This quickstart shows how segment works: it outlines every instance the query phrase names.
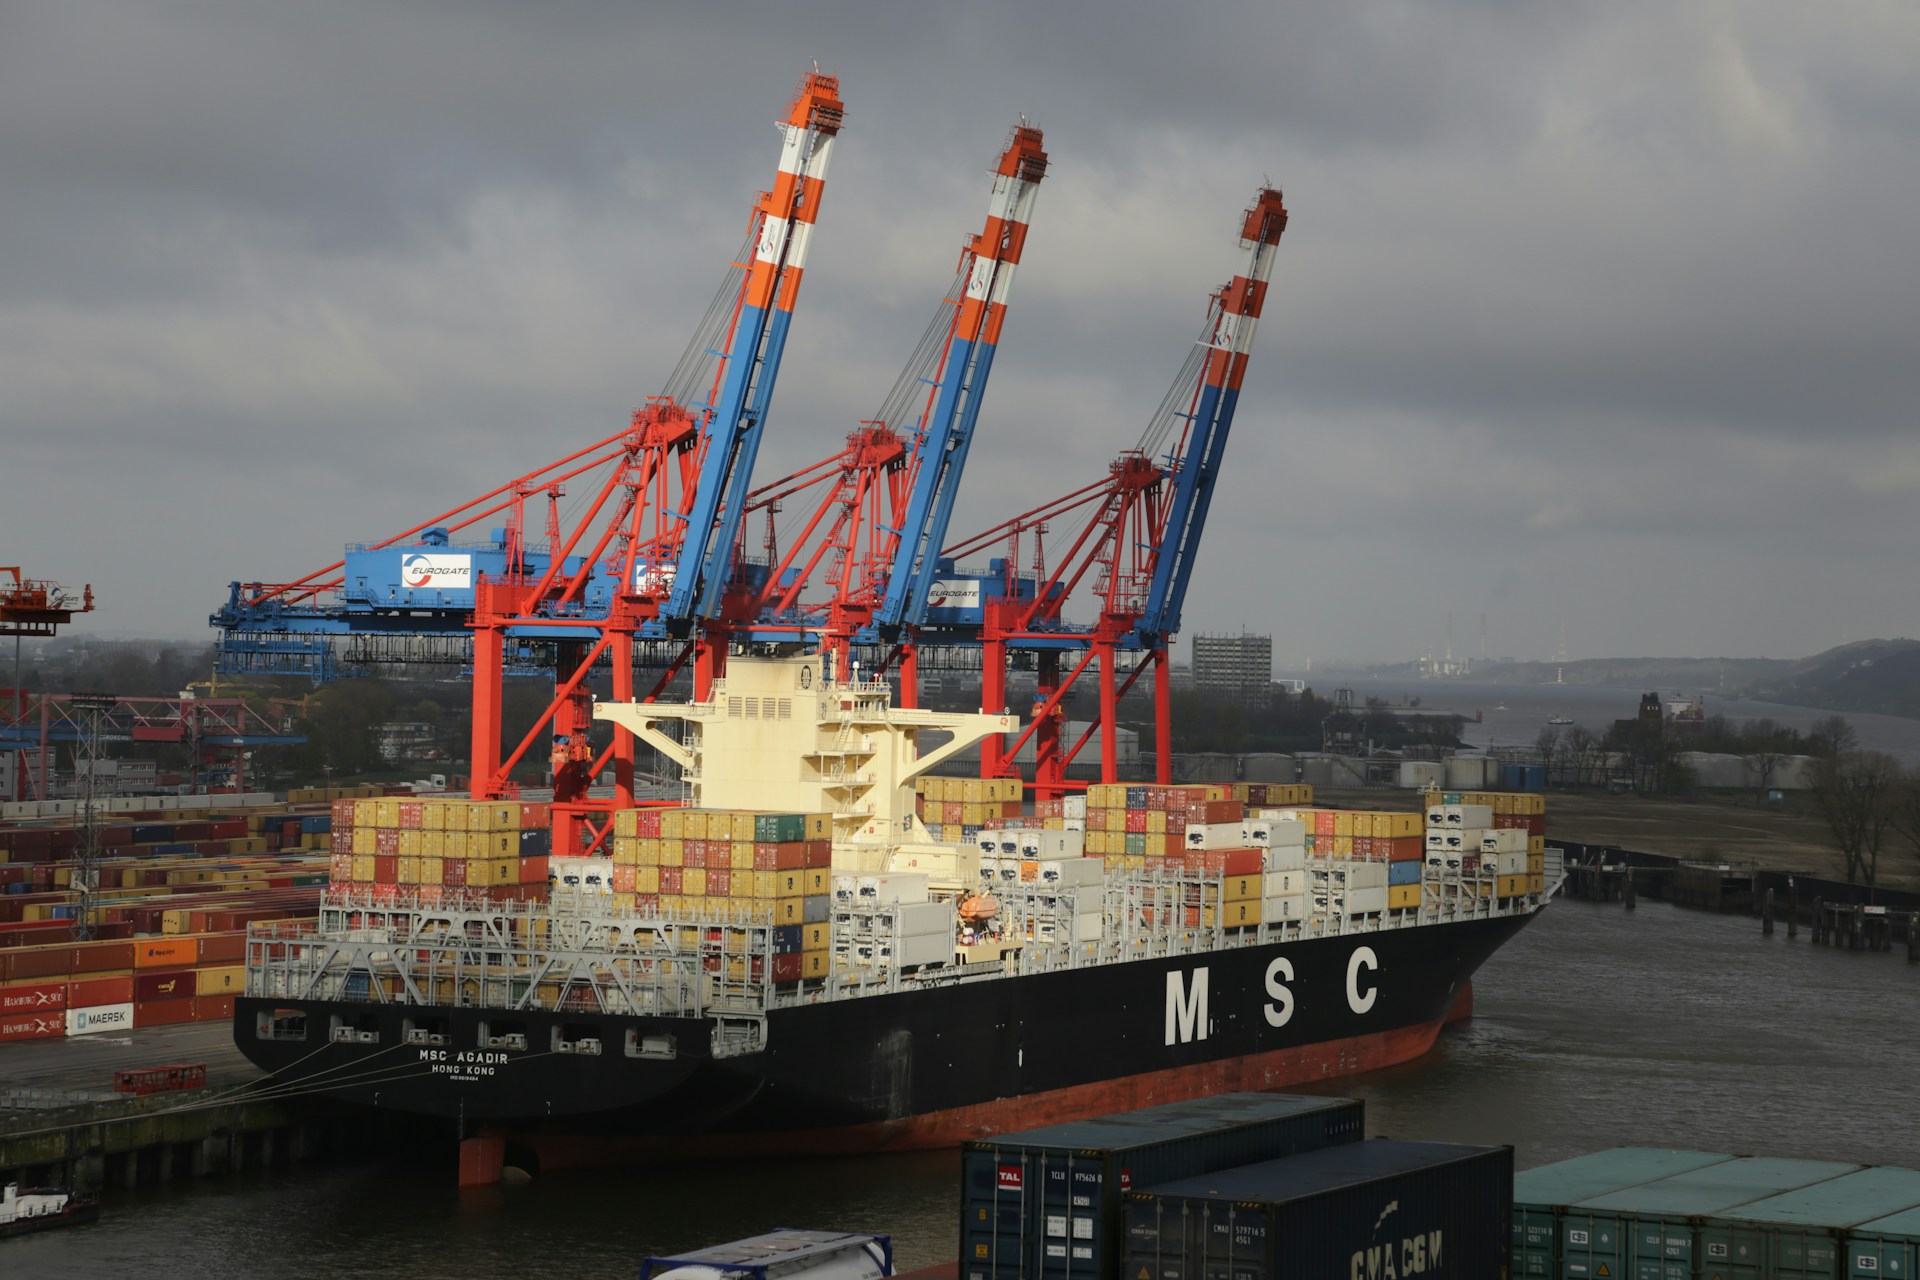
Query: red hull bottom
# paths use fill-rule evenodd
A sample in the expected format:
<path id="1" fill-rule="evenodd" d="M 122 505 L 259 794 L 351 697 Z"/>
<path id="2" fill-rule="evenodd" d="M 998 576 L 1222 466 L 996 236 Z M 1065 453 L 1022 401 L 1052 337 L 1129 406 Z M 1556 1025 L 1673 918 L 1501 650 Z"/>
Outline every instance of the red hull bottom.
<path id="1" fill-rule="evenodd" d="M 1471 1016 L 1471 989 L 1468 985 L 1438 1022 L 1183 1068 L 1163 1070 L 878 1123 L 823 1130 L 705 1136 L 697 1138 L 604 1138 L 499 1132 L 466 1141 L 471 1145 L 490 1141 L 489 1154 L 505 1145 L 529 1151 L 545 1171 L 636 1162 L 668 1156 L 695 1159 L 796 1155 L 846 1155 L 942 1148 L 990 1135 L 1229 1092 L 1271 1090 L 1344 1077 L 1406 1063 L 1429 1052 L 1443 1026 Z M 496 1181 L 499 1170 L 468 1169 L 464 1143 L 461 1186 Z"/>

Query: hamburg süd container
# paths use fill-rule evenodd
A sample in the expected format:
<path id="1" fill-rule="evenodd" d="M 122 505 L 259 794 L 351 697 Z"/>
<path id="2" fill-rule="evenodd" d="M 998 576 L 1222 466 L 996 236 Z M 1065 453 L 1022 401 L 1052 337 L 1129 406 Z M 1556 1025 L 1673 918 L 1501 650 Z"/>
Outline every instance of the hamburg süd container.
<path id="1" fill-rule="evenodd" d="M 1378 1140 L 1334 1147 L 1136 1190 L 1127 1194 L 1125 1251 L 1119 1275 L 1131 1280 L 1196 1280 L 1214 1275 L 1242 1280 L 1288 1280 L 1293 1277 L 1423 1277 L 1429 1280 L 1489 1280 L 1509 1274 L 1509 1225 L 1513 1185 L 1512 1148 Z"/>
<path id="2" fill-rule="evenodd" d="M 1512 1243 L 1514 1276 L 1559 1277 L 1559 1219 L 1565 1207 L 1600 1195 L 1731 1160 L 1730 1155 L 1691 1151 L 1617 1147 L 1515 1174 Z"/>
<path id="3" fill-rule="evenodd" d="M 1363 1135 L 1363 1104 L 1355 1100 L 1256 1093 L 1229 1093 L 1083 1121 L 1056 1125 L 971 1142 L 963 1149 L 962 1220 L 959 1274 L 962 1280 L 1010 1280 L 1047 1275 L 1111 1275 L 1124 1235 L 1124 1192 L 1132 1188 L 1339 1144 L 1357 1143 Z"/>
<path id="4" fill-rule="evenodd" d="M 1636 1274 L 1650 1266 L 1669 1266 L 1677 1276 L 1689 1276 L 1700 1253 L 1697 1233 L 1702 1220 L 1752 1202 L 1855 1172 L 1861 1166 L 1834 1162 L 1744 1156 L 1591 1198 L 1567 1207 L 1561 1215 L 1561 1274 L 1569 1280 L 1592 1280 Z"/>

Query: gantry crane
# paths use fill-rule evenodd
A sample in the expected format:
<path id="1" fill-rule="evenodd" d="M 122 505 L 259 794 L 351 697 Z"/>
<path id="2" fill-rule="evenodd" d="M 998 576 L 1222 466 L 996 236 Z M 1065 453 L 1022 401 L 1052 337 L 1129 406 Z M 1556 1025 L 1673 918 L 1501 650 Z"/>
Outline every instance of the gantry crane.
<path id="1" fill-rule="evenodd" d="M 734 634 L 753 639 L 791 639 L 818 645 L 832 656 L 836 677 L 848 678 L 852 646 L 880 644 L 891 650 L 869 675 L 878 676 L 899 659 L 904 704 L 915 705 L 913 646 L 908 628 L 922 620 L 934 554 L 944 538 L 981 407 L 1038 191 L 1048 164 L 1042 131 L 1022 121 L 1014 127 L 997 161 L 986 224 L 963 246 L 952 286 L 876 417 L 851 432 L 842 452 L 750 492 L 746 511 L 767 516 L 766 569 L 755 590 L 742 593 L 723 622 Z M 782 555 L 773 518 L 784 502 L 832 481 Z M 804 593 L 815 584 L 826 587 L 827 598 L 808 601 Z M 824 563 L 824 583 L 814 580 Z"/>
<path id="2" fill-rule="evenodd" d="M 982 776 L 999 774 L 1029 739 L 1035 743 L 1037 788 L 1043 797 L 1059 793 L 1068 766 L 1096 730 L 1101 734 L 1103 779 L 1115 780 L 1118 702 L 1149 667 L 1155 674 L 1156 769 L 1160 783 L 1171 782 L 1168 643 L 1176 633 L 1272 270 L 1273 254 L 1288 220 L 1280 191 L 1266 187 L 1243 216 L 1240 241 L 1249 254 L 1245 270 L 1211 295 L 1202 334 L 1138 444 L 1110 465 L 1108 477 L 948 548 L 942 558 L 951 592 L 966 597 L 933 629 L 942 643 L 977 644 L 982 648 L 982 708 L 1004 709 L 1009 653 L 1018 650 L 1034 653 L 1038 677 L 1033 720 L 1009 748 L 991 737 L 982 741 Z M 1060 739 L 1063 702 L 1070 689 L 1097 660 L 1099 707 L 1095 720 L 1077 742 L 1063 749 Z M 1078 511 L 1086 521 L 1051 571 L 1046 566 L 1043 536 L 1051 524 Z M 1062 615 L 1067 602 L 1084 583 L 1089 585 L 1099 611 L 1092 625 L 1070 625 Z M 1006 553 L 987 574 L 951 574 L 951 564 L 999 545 Z M 1077 650 L 1079 662 L 1062 678 L 1062 658 Z M 1122 672 L 1122 653 L 1138 655 L 1131 670 Z M 1020 559 L 1030 550 L 1033 568 L 1023 573 Z"/>

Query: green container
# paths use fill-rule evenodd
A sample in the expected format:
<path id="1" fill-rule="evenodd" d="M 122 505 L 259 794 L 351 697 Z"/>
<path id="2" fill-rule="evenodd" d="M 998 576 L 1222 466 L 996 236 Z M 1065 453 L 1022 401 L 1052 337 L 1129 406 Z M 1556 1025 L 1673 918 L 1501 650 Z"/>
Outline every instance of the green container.
<path id="1" fill-rule="evenodd" d="M 1551 1278 L 1561 1275 L 1559 1218 L 1565 1207 L 1590 1198 L 1733 1159 L 1726 1154 L 1643 1148 L 1616 1148 L 1521 1172 L 1516 1175 L 1512 1249 L 1514 1275 Z M 1598 1243 L 1589 1236 L 1581 1245 L 1590 1265 L 1594 1259 L 1612 1260 L 1608 1268 L 1610 1275 L 1620 1275 L 1619 1250 L 1611 1234 Z"/>
<path id="2" fill-rule="evenodd" d="M 777 843 L 800 842 L 806 840 L 806 815 L 790 813 L 764 813 L 755 815 L 755 841 L 761 843 Z"/>
<path id="3" fill-rule="evenodd" d="M 1713 1163 L 1668 1177 L 1596 1196 L 1569 1206 L 1561 1216 L 1562 1277 L 1566 1280 L 1602 1280 L 1630 1274 L 1635 1280 L 1689 1280 L 1700 1257 L 1696 1230 L 1701 1220 L 1751 1202 L 1857 1171 L 1861 1166 L 1832 1162 L 1743 1157 Z M 1740 1265 L 1726 1259 L 1722 1280 L 1744 1275 Z M 1759 1276 L 1756 1262 L 1746 1275 Z"/>
<path id="4" fill-rule="evenodd" d="M 1125 851 L 1127 856 L 1145 856 L 1147 837 L 1145 833 L 1126 833 L 1125 838 Z"/>
<path id="5" fill-rule="evenodd" d="M 1912 1209 L 1854 1226 L 1848 1233 L 1841 1274 L 1848 1280 L 1912 1280 L 1920 1266 L 1920 1209 Z"/>
<path id="6" fill-rule="evenodd" d="M 1709 1280 L 1721 1263 L 1733 1266 L 1737 1275 L 1742 1267 L 1756 1266 L 1771 1280 L 1835 1280 L 1839 1277 L 1846 1233 L 1856 1225 L 1920 1206 L 1920 1171 L 1877 1166 L 1743 1205 L 1719 1215 L 1699 1228 L 1701 1278 Z"/>

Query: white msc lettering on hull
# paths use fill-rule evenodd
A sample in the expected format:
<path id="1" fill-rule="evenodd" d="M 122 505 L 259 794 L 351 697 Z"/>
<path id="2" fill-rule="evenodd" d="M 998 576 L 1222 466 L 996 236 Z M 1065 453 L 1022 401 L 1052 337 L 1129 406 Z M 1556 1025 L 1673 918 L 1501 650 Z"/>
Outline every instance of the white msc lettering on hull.
<path id="1" fill-rule="evenodd" d="M 1379 967 L 1376 953 L 1369 947 L 1363 946 L 1356 949 L 1350 956 L 1347 968 L 1346 991 L 1349 1006 L 1355 1014 L 1365 1014 L 1373 1007 L 1378 993 L 1377 986 L 1370 985 L 1363 996 L 1359 988 L 1359 972 L 1362 966 L 1377 973 Z"/>
<path id="2" fill-rule="evenodd" d="M 1294 1011 L 1294 1002 L 1291 990 L 1283 983 L 1293 981 L 1295 976 L 1291 962 L 1286 957 L 1275 957 L 1266 970 L 1265 985 L 1266 993 L 1272 1002 L 1265 1006 L 1264 1015 L 1270 1026 L 1277 1028 L 1284 1026 L 1291 1018 Z"/>
<path id="3" fill-rule="evenodd" d="M 1440 1270 L 1442 1263 L 1442 1230 L 1436 1230 L 1407 1237 L 1396 1243 L 1372 1246 L 1351 1255 L 1350 1280 L 1398 1280 Z"/>
<path id="4" fill-rule="evenodd" d="M 1207 1001 L 1209 969 L 1203 966 L 1193 971 L 1191 985 L 1186 984 L 1183 973 L 1176 970 L 1168 972 L 1165 1019 L 1165 1042 L 1167 1046 L 1207 1038 L 1209 1026 Z"/>

